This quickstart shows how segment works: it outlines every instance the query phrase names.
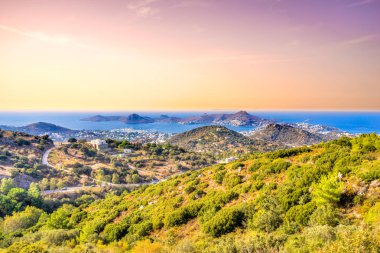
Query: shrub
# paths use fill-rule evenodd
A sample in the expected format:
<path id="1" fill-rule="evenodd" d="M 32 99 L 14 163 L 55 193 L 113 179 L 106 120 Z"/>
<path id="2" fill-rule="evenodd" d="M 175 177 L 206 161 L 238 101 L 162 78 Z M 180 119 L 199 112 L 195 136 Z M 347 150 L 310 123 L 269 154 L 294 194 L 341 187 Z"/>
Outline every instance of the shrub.
<path id="1" fill-rule="evenodd" d="M 70 143 L 76 143 L 77 141 L 77 139 L 75 138 L 69 138 L 67 141 Z"/>
<path id="2" fill-rule="evenodd" d="M 242 183 L 242 180 L 240 176 L 235 173 L 231 173 L 224 177 L 223 182 L 223 184 L 230 188 L 232 188 L 236 186 L 237 185 Z"/>
<path id="3" fill-rule="evenodd" d="M 376 224 L 380 223 L 380 201 L 373 206 L 371 207 L 365 217 L 365 222 L 372 225 L 376 225 Z"/>
<path id="4" fill-rule="evenodd" d="M 304 205 L 300 205 L 294 206 L 288 210 L 286 214 L 284 219 L 284 223 L 289 226 L 289 225 L 294 224 L 299 227 L 307 225 L 311 215 L 314 212 L 315 208 L 315 204 L 312 202 L 310 202 Z"/>
<path id="5" fill-rule="evenodd" d="M 186 223 L 191 219 L 195 218 L 197 216 L 203 205 L 203 204 L 199 202 L 196 202 L 180 208 L 171 213 L 168 213 L 165 220 L 165 225 L 170 227 L 174 226 L 178 226 Z"/>
<path id="6" fill-rule="evenodd" d="M 263 164 L 260 160 L 255 160 L 248 168 L 249 171 L 252 172 L 256 172 Z"/>
<path id="7" fill-rule="evenodd" d="M 47 230 L 42 232 L 43 241 L 44 241 L 50 245 L 63 245 L 66 241 L 71 240 L 75 238 L 79 235 L 79 231 L 77 230 L 55 229 L 57 230 Z"/>
<path id="8" fill-rule="evenodd" d="M 226 173 L 225 171 L 219 171 L 221 172 L 216 172 L 214 176 L 214 180 L 217 182 L 215 183 L 222 184 L 224 177 Z"/>
<path id="9" fill-rule="evenodd" d="M 149 235 L 153 228 L 153 224 L 150 222 L 148 221 L 137 224 L 134 224 L 129 227 L 128 232 L 135 235 L 139 237 L 140 238 Z"/>
<path id="10" fill-rule="evenodd" d="M 74 206 L 66 204 L 64 204 L 64 205 L 51 214 L 50 218 L 47 222 L 47 225 L 52 228 L 59 229 L 66 229 L 71 228 L 70 223 L 70 217 L 74 210 Z"/>
<path id="11" fill-rule="evenodd" d="M 268 154 L 268 157 L 273 159 L 280 158 L 284 158 L 294 156 L 302 153 L 306 153 L 311 151 L 311 149 L 307 147 L 299 147 L 301 148 L 296 148 L 280 150 L 272 153 Z"/>
<path id="12" fill-rule="evenodd" d="M 147 239 L 147 240 L 137 242 L 135 246 L 131 251 L 131 253 L 159 253 L 163 252 L 162 247 L 159 243 L 154 243 Z"/>
<path id="13" fill-rule="evenodd" d="M 111 242 L 116 241 L 122 238 L 128 231 L 129 227 L 129 223 L 123 221 L 121 222 L 108 224 L 105 228 L 103 232 L 103 238 L 104 238 L 106 242 Z"/>
<path id="14" fill-rule="evenodd" d="M 333 206 L 329 205 L 321 205 L 317 207 L 317 208 L 312 214 L 310 217 L 309 224 L 314 226 L 317 225 L 323 225 L 336 226 L 339 222 L 339 215 L 337 211 Z"/>
<path id="15" fill-rule="evenodd" d="M 24 146 L 24 145 L 26 146 L 31 144 L 30 141 L 24 139 L 19 137 L 20 138 L 16 138 L 15 143 L 19 146 Z"/>
<path id="16" fill-rule="evenodd" d="M 231 232 L 237 227 L 241 226 L 243 221 L 244 215 L 242 211 L 235 207 L 231 208 L 229 208 L 223 209 L 216 213 L 216 215 L 203 225 L 203 230 L 214 237 L 218 237 L 229 232 Z"/>
<path id="17" fill-rule="evenodd" d="M 314 186 L 315 189 L 314 189 L 312 193 L 317 203 L 321 203 L 334 204 L 339 202 L 342 194 L 343 192 L 343 183 L 338 181 L 337 177 L 323 177 L 318 185 Z"/>
<path id="18" fill-rule="evenodd" d="M 262 199 L 257 199 L 256 211 L 248 220 L 248 225 L 251 229 L 264 231 L 265 232 L 271 232 L 278 228 L 281 224 L 283 219 L 283 211 L 279 202 L 275 197 L 271 196 L 263 196 Z"/>
<path id="19" fill-rule="evenodd" d="M 186 186 L 185 191 L 188 195 L 189 194 L 195 191 L 197 189 L 193 186 L 191 185 L 187 187 Z"/>
<path id="20" fill-rule="evenodd" d="M 374 180 L 380 179 L 380 163 L 376 162 L 375 161 L 374 165 L 369 166 L 365 171 L 360 173 L 359 176 L 359 177 L 367 183 L 369 183 Z"/>
<path id="21" fill-rule="evenodd" d="M 284 171 L 291 166 L 291 163 L 286 161 L 282 159 L 276 159 L 276 160 L 272 162 L 271 166 L 272 172 L 277 173 Z"/>
<path id="22" fill-rule="evenodd" d="M 19 230 L 26 229 L 35 225 L 38 221 L 43 211 L 37 208 L 28 206 L 24 211 L 17 213 L 16 213 L 12 216 L 6 216 L 2 224 L 2 230 L 6 233 L 11 233 Z"/>
<path id="23" fill-rule="evenodd" d="M 234 171 L 235 170 L 239 168 L 243 168 L 245 165 L 244 164 L 240 162 L 238 162 L 234 163 L 231 167 Z"/>

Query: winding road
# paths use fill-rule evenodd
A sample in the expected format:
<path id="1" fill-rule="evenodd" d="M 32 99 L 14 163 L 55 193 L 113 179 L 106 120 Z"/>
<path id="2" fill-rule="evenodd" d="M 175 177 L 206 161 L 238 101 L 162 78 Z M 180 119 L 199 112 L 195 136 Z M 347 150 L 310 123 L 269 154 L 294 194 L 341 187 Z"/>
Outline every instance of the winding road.
<path id="1" fill-rule="evenodd" d="M 42 157 L 42 164 L 52 168 L 54 168 L 50 163 L 49 165 L 48 158 L 48 157 L 50 153 L 55 147 L 53 147 L 45 151 Z"/>

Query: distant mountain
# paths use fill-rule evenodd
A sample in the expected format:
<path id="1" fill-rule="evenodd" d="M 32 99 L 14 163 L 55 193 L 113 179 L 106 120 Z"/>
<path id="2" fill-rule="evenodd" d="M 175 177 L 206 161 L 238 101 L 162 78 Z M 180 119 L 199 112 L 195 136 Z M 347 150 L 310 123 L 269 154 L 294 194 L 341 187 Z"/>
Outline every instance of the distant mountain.
<path id="1" fill-rule="evenodd" d="M 121 117 L 122 116 L 108 116 L 96 115 L 88 118 L 80 119 L 83 121 L 102 122 L 103 121 L 119 121 Z"/>
<path id="2" fill-rule="evenodd" d="M 264 123 L 269 123 L 270 121 L 250 114 L 245 111 L 240 111 L 233 114 L 206 114 L 199 116 L 195 116 L 186 118 L 179 121 L 179 123 L 186 124 L 211 124 L 223 125 L 246 126 L 255 126 L 260 125 Z"/>
<path id="3" fill-rule="evenodd" d="M 273 143 L 287 147 L 292 147 L 315 144 L 320 142 L 334 139 L 334 136 L 321 134 L 317 133 L 313 133 L 297 127 L 287 124 L 276 124 L 272 123 L 274 124 L 269 124 L 264 127 L 252 132 L 250 136 L 252 139 L 264 141 L 269 143 Z"/>
<path id="4" fill-rule="evenodd" d="M 155 122 L 155 120 L 149 117 L 143 117 L 137 114 L 130 114 L 132 115 L 124 116 L 107 116 L 97 115 L 92 117 L 81 119 L 83 121 L 99 122 L 106 121 L 118 121 L 123 122 L 127 124 L 138 124 L 151 123 Z"/>
<path id="5" fill-rule="evenodd" d="M 155 122 L 166 123 L 178 123 L 181 119 L 182 118 L 175 117 L 171 117 L 167 115 L 160 115 L 160 117 L 158 118 L 154 118 Z"/>
<path id="6" fill-rule="evenodd" d="M 126 117 L 124 116 L 110 116 L 96 115 L 92 117 L 81 119 L 84 121 L 100 122 L 105 121 L 118 121 L 123 122 L 129 124 L 140 124 L 157 122 L 166 123 L 196 124 L 206 124 L 223 125 L 246 126 L 256 126 L 264 124 L 271 123 L 271 121 L 252 115 L 244 111 L 242 111 L 232 114 L 205 114 L 198 116 L 191 116 L 186 118 L 170 117 L 166 115 L 162 115 L 157 118 L 143 117 L 137 114 L 132 114 Z"/>
<path id="7" fill-rule="evenodd" d="M 176 135 L 170 138 L 168 141 L 169 144 L 174 145 L 190 150 L 198 152 L 210 152 L 214 153 L 219 154 L 227 152 L 240 152 L 255 151 L 270 150 L 272 145 L 266 145 L 262 142 L 251 139 L 235 131 L 229 129 L 223 126 L 217 126 L 207 126 L 196 128 L 192 130 L 182 133 Z"/>
<path id="8" fill-rule="evenodd" d="M 1 129 L 27 133 L 27 134 L 38 135 L 49 133 L 71 134 L 77 132 L 78 131 L 74 130 L 73 130 L 59 126 L 54 124 L 43 122 L 36 122 L 38 123 L 34 123 L 24 126 L 20 127 L 8 126 L 0 126 Z"/>
<path id="9" fill-rule="evenodd" d="M 149 117 L 143 117 L 137 114 L 132 114 L 126 117 L 120 117 L 119 121 L 123 122 L 127 124 L 138 124 L 149 123 L 153 123 L 154 121 L 155 120 Z"/>

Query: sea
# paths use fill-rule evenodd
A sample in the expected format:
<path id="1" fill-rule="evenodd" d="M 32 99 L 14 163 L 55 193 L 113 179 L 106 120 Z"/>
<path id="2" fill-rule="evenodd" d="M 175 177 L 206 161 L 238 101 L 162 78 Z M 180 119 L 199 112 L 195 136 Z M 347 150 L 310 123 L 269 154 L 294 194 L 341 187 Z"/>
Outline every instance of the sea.
<path id="1" fill-rule="evenodd" d="M 197 127 L 205 126 L 201 124 L 189 125 L 174 123 L 127 124 L 120 122 L 96 122 L 82 121 L 81 119 L 97 115 L 121 115 L 126 116 L 132 113 L 136 113 L 142 116 L 155 117 L 162 115 L 174 116 L 182 118 L 199 115 L 206 113 L 210 114 L 215 113 L 236 113 L 229 111 L 220 112 L 222 111 L 172 112 L 147 112 L 126 111 L 122 112 L 0 112 L 0 125 L 15 126 L 23 126 L 37 122 L 45 122 L 54 124 L 74 130 L 107 130 L 127 128 L 138 130 L 149 130 L 173 134 L 187 131 Z M 356 112 L 341 111 L 337 112 L 329 111 L 259 111 L 247 111 L 251 114 L 280 123 L 301 123 L 318 124 L 337 128 L 352 134 L 367 133 L 376 133 L 380 134 L 380 111 L 372 112 Z M 248 131 L 254 128 L 250 126 L 226 126 L 235 131 Z"/>

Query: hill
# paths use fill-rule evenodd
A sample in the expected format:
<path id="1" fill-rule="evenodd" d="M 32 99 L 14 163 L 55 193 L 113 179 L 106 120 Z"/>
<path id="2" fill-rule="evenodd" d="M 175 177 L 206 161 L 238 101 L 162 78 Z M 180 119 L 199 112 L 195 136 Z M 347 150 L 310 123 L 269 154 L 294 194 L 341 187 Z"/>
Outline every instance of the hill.
<path id="1" fill-rule="evenodd" d="M 36 164 L 40 164 L 42 157 L 44 151 L 53 146 L 53 141 L 47 137 L 49 136 L 33 136 L 25 133 L 0 130 L 0 178 L 12 176 L 16 177 L 18 175 L 22 174 L 30 179 L 41 177 L 48 174 L 44 171 L 34 167 Z M 29 184 L 31 180 L 27 182 L 21 182 L 22 187 Z"/>
<path id="2" fill-rule="evenodd" d="M 184 118 L 174 117 L 170 117 L 166 115 L 162 115 L 157 118 L 144 117 L 137 114 L 132 114 L 128 116 L 110 116 L 96 115 L 92 117 L 81 119 L 84 121 L 100 122 L 105 121 L 118 121 L 123 122 L 129 124 L 141 124 L 157 122 L 166 123 L 196 124 L 208 124 L 223 125 L 246 126 L 255 126 L 260 125 L 271 122 L 268 120 L 262 119 L 256 116 L 250 114 L 244 111 L 241 111 L 233 114 L 205 114 L 198 116 L 192 116 Z"/>
<path id="3" fill-rule="evenodd" d="M 199 127 L 183 133 L 178 134 L 170 138 L 168 141 L 169 144 L 178 146 L 188 150 L 199 152 L 207 152 L 217 154 L 228 152 L 244 152 L 256 150 L 262 150 L 264 146 L 258 141 L 252 140 L 237 132 L 229 129 L 223 126 L 206 126 L 202 127 Z"/>
<path id="4" fill-rule="evenodd" d="M 33 252 L 75 252 L 379 252 L 380 248 L 379 230 L 380 226 L 380 137 L 371 134 L 352 139 L 345 138 L 307 148 L 288 149 L 249 157 L 243 160 L 225 165 L 218 165 L 181 175 L 158 184 L 144 187 L 130 193 L 110 194 L 103 200 L 92 202 L 83 202 L 83 198 L 73 205 L 64 205 L 50 214 L 36 207 L 32 207 L 8 217 L 1 223 L 2 231 L 1 247 L 7 252 L 28 252 L 33 249 Z"/>
<path id="5" fill-rule="evenodd" d="M 331 140 L 334 138 L 331 136 L 316 133 L 312 133 L 303 129 L 299 128 L 286 124 L 269 124 L 264 127 L 257 130 L 253 132 L 250 136 L 250 138 L 264 141 L 270 143 L 275 143 L 285 147 L 295 147 L 299 146 L 310 145 L 318 143 L 322 141 Z"/>
<path id="6" fill-rule="evenodd" d="M 244 111 L 240 111 L 233 114 L 206 114 L 199 116 L 195 116 L 186 118 L 179 121 L 179 123 L 186 124 L 211 124 L 223 125 L 246 126 L 259 125 L 261 124 L 271 122 L 253 115 L 251 115 Z"/>
<path id="7" fill-rule="evenodd" d="M 0 126 L 2 129 L 7 130 L 13 131 L 22 132 L 32 135 L 40 135 L 48 133 L 71 134 L 75 133 L 76 131 L 53 124 L 44 122 L 36 122 L 38 123 L 34 123 L 24 126 L 20 127 L 6 126 Z"/>
<path id="8" fill-rule="evenodd" d="M 81 119 L 83 121 L 101 122 L 104 121 L 119 121 L 128 124 L 138 124 L 153 123 L 154 121 L 155 120 L 149 117 L 144 117 L 137 114 L 130 114 L 132 115 L 124 116 L 107 116 L 97 115 L 92 117 Z"/>

